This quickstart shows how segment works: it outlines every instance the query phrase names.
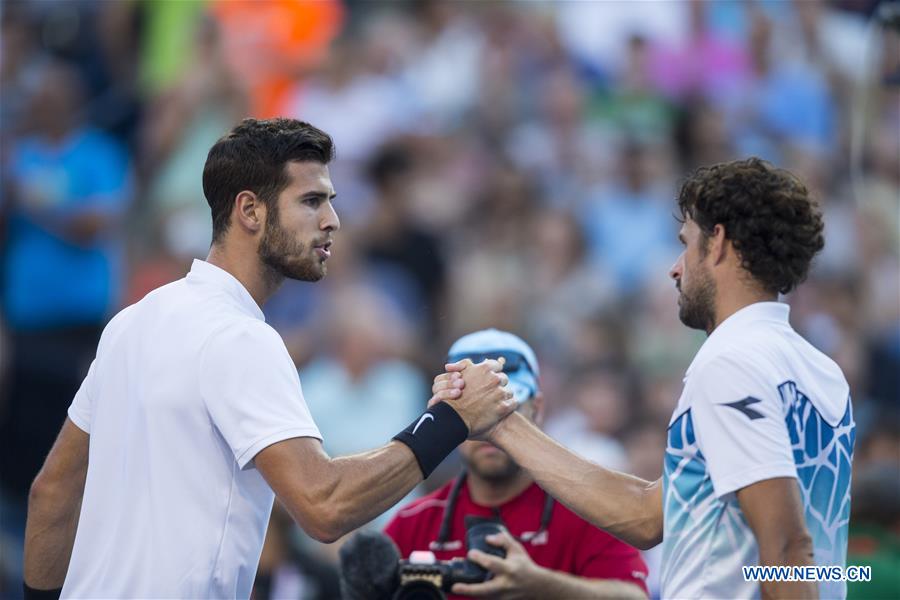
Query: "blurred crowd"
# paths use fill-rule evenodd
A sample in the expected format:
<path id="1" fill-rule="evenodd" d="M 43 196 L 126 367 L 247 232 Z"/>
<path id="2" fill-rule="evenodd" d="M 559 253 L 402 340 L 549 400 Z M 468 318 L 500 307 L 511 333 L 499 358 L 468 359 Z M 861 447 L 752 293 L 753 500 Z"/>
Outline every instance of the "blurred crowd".
<path id="1" fill-rule="evenodd" d="M 788 297 L 794 327 L 838 362 L 851 382 L 858 433 L 851 554 L 900 567 L 900 39 L 872 21 L 878 4 L 870 0 L 693 2 L 511 2 L 280 0 L 142 1 L 38 0 L 3 2 L 0 41 L 0 258 L 0 490 L 2 517 L 0 596 L 19 580 L 25 496 L 94 353 L 99 334 L 108 317 L 154 288 L 184 275 L 193 259 L 206 257 L 212 228 L 199 177 L 210 145 L 243 117 L 289 116 L 310 122 L 334 136 L 338 157 L 330 167 L 342 225 L 324 282 L 287 282 L 265 310 L 268 321 L 282 334 L 300 371 L 304 394 L 332 456 L 381 445 L 420 412 L 451 341 L 478 328 L 496 327 L 517 333 L 534 345 L 540 361 L 551 435 L 591 460 L 653 480 L 661 475 L 665 429 L 679 395 L 684 371 L 705 335 L 681 326 L 668 270 L 679 252 L 674 200 L 680 178 L 697 166 L 755 154 L 797 173 L 817 196 L 826 218 L 826 245 L 805 285 Z M 303 542 L 288 518 L 277 512 L 260 569 L 259 597 L 327 597 L 334 592 L 329 552 Z M 456 472 L 451 460 L 425 486 L 432 488 Z"/>

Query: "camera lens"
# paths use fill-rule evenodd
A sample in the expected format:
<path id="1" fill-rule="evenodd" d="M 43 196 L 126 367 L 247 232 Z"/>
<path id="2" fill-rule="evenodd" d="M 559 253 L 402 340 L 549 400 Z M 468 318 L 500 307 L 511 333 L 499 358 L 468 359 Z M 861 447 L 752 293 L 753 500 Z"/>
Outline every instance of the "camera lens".
<path id="1" fill-rule="evenodd" d="M 431 583 L 427 581 L 413 581 L 402 586 L 393 597 L 393 600 L 444 600 L 445 596 L 440 590 Z"/>

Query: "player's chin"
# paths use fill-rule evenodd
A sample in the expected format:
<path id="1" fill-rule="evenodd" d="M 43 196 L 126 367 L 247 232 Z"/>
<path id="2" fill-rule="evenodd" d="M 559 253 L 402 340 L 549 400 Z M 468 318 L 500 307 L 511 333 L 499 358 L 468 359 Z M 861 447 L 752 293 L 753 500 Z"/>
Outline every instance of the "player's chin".
<path id="1" fill-rule="evenodd" d="M 316 269 L 312 269 L 307 272 L 306 281 L 313 282 L 319 281 L 325 277 L 327 273 L 327 269 L 324 264 L 320 266 L 322 267 Z"/>
<path id="2" fill-rule="evenodd" d="M 291 279 L 309 282 L 315 282 L 324 278 L 327 273 L 327 268 L 325 264 L 318 261 L 309 261 L 291 265 L 281 271 L 283 275 Z"/>

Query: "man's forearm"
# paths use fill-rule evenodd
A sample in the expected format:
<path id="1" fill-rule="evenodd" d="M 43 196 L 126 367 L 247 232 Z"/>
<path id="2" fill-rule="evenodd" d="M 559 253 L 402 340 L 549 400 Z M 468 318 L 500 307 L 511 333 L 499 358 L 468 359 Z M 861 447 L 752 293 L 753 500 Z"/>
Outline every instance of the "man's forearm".
<path id="1" fill-rule="evenodd" d="M 24 561 L 24 580 L 29 587 L 41 590 L 51 590 L 61 588 L 66 576 L 74 544 L 80 513 L 88 467 L 89 435 L 77 427 L 67 418 L 41 470 L 30 488 L 25 536 Z"/>
<path id="2" fill-rule="evenodd" d="M 765 581 L 760 583 L 761 598 L 768 599 L 790 598 L 795 599 L 813 599 L 818 598 L 818 588 L 816 582 L 806 581 Z M 766 550 L 761 549 L 760 558 L 760 564 L 764 566 L 815 566 L 811 541 L 807 538 L 798 540 L 790 544 L 778 558 L 768 558 Z"/>
<path id="3" fill-rule="evenodd" d="M 547 598 L 594 599 L 601 598 L 630 599 L 644 599 L 648 597 L 639 586 L 633 583 L 615 580 L 591 579 L 538 567 L 534 579 L 529 582 L 533 590 L 532 596 L 536 598 Z"/>
<path id="4" fill-rule="evenodd" d="M 811 581 L 766 581 L 760 583 L 760 597 L 765 600 L 784 599 L 791 599 L 795 600 L 808 599 L 815 599 L 819 598 L 817 584 Z"/>
<path id="5" fill-rule="evenodd" d="M 412 451 L 404 444 L 394 441 L 380 448 L 350 456 L 334 458 L 328 456 L 317 438 L 293 438 L 273 445 L 260 452 L 254 459 L 255 465 L 295 520 L 311 537 L 324 542 L 331 542 L 376 517 L 405 496 L 422 478 L 422 471 Z"/>
<path id="6" fill-rule="evenodd" d="M 642 548 L 650 548 L 662 540 L 662 506 L 661 481 L 649 482 L 633 476 L 606 469 L 579 457 L 550 438 L 519 414 L 514 413 L 498 425 L 490 440 L 507 452 L 517 464 L 528 470 L 538 483 L 553 496 L 590 522 L 632 545 Z"/>
<path id="7" fill-rule="evenodd" d="M 33 488 L 29 501 L 28 514 L 25 536 L 24 561 L 24 580 L 29 587 L 37 589 L 57 589 L 63 586 L 71 556 L 80 513 L 81 501 L 73 503 L 45 489 Z"/>
<path id="8" fill-rule="evenodd" d="M 815 564 L 812 539 L 805 527 L 804 506 L 796 480 L 790 477 L 780 477 L 756 482 L 737 491 L 737 499 L 744 517 L 752 530 L 758 547 L 759 566 L 810 566 Z M 819 595 L 815 582 L 783 582 L 769 581 L 760 583 L 761 597 L 766 598 L 815 598 Z"/>
<path id="9" fill-rule="evenodd" d="M 379 516 L 409 493 L 422 479 L 422 473 L 411 450 L 404 444 L 394 441 L 383 447 L 359 454 L 331 459 L 337 476 L 331 500 L 336 508 L 336 524 L 342 535 L 353 530 Z"/>

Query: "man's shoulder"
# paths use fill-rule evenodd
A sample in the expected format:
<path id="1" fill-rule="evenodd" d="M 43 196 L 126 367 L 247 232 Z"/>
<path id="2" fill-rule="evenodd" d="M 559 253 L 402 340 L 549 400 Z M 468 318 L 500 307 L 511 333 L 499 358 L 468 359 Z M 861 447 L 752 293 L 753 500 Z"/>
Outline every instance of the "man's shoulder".
<path id="1" fill-rule="evenodd" d="M 837 363 L 792 329 L 780 328 L 776 331 L 761 327 L 739 338 L 718 344 L 707 351 L 699 353 L 689 369 L 685 383 L 695 391 L 699 389 L 716 389 L 732 387 L 760 387 L 772 393 L 785 382 L 794 381 L 810 386 L 823 398 L 835 398 L 842 405 L 850 391 L 844 375 Z"/>
<path id="2" fill-rule="evenodd" d="M 719 344 L 705 352 L 699 353 L 689 368 L 685 383 L 708 385 L 745 377 L 759 377 L 768 378 L 777 368 L 780 341 L 764 335 L 757 335 L 731 340 L 725 344 Z"/>
<path id="3" fill-rule="evenodd" d="M 184 277 L 148 292 L 142 299 L 123 309 L 111 319 L 104 332 L 115 333 L 140 329 L 143 335 L 148 327 L 158 326 L 157 334 L 173 333 L 180 336 L 208 342 L 213 339 L 218 343 L 246 343 L 250 341 L 282 348 L 285 344 L 277 331 L 264 321 L 239 310 L 216 294 L 210 295 L 197 294 Z"/>
<path id="4" fill-rule="evenodd" d="M 263 352 L 270 356 L 279 356 L 290 357 L 282 336 L 272 327 L 263 321 L 244 315 L 229 315 L 219 320 L 215 325 L 210 328 L 206 343 L 212 342 L 223 349 L 228 348 L 237 351 L 241 354 L 248 352 Z"/>

